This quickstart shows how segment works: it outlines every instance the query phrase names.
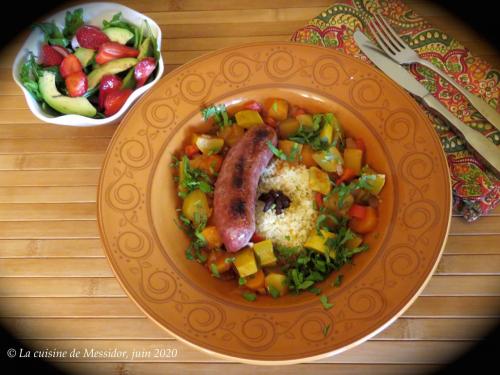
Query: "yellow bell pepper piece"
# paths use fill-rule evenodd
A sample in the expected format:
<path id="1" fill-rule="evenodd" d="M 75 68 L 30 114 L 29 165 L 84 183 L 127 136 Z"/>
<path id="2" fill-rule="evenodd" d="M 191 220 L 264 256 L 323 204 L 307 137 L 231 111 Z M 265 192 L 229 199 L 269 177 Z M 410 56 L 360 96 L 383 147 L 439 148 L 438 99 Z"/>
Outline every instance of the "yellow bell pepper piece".
<path id="1" fill-rule="evenodd" d="M 207 197 L 205 193 L 198 189 L 188 194 L 184 199 L 182 208 L 182 212 L 184 216 L 194 223 L 197 224 L 203 220 L 209 219 L 211 212 L 208 202 Z"/>
<path id="2" fill-rule="evenodd" d="M 250 128 L 254 126 L 263 124 L 264 123 L 259 113 L 259 112 L 252 110 L 244 110 L 237 112 L 235 115 L 237 125 L 243 128 Z"/>
<path id="3" fill-rule="evenodd" d="M 215 226 L 206 226 L 201 233 L 207 242 L 207 245 L 210 249 L 219 248 L 222 246 L 223 242 L 217 229 Z"/>
<path id="4" fill-rule="evenodd" d="M 222 138 L 213 137 L 209 135 L 204 134 L 200 135 L 196 134 L 193 135 L 194 143 L 201 152 L 206 155 L 211 155 L 220 152 L 224 144 L 224 139 Z"/>
<path id="5" fill-rule="evenodd" d="M 321 168 L 327 172 L 338 172 L 338 167 L 343 165 L 343 160 L 342 156 L 339 151 L 335 146 L 331 146 L 328 150 L 324 151 L 320 151 L 313 153 L 313 159 Z"/>
<path id="6" fill-rule="evenodd" d="M 375 195 L 378 195 L 382 189 L 384 187 L 386 178 L 385 174 L 376 174 L 371 176 L 375 176 L 375 178 L 373 179 L 367 179 L 367 182 L 369 186 L 366 190 Z"/>
<path id="7" fill-rule="evenodd" d="M 257 263 L 255 257 L 254 251 L 251 247 L 247 247 L 244 249 L 239 251 L 236 256 L 233 264 L 236 268 L 241 278 L 242 277 L 246 277 L 250 275 L 255 274 L 258 270 Z"/>
<path id="8" fill-rule="evenodd" d="M 331 185 L 330 180 L 328 174 L 322 171 L 318 168 L 313 166 L 313 167 L 309 168 L 309 184 L 310 188 L 314 191 L 320 192 L 321 194 L 325 195 L 329 193 L 331 189 Z"/>
<path id="9" fill-rule="evenodd" d="M 300 114 L 302 115 L 297 115 L 296 118 L 298 120 L 299 124 L 303 126 L 305 128 L 313 128 L 313 119 L 312 115 L 308 114 Z"/>
<path id="10" fill-rule="evenodd" d="M 320 139 L 323 141 L 329 143 L 327 144 L 331 144 L 333 139 L 333 125 L 329 123 L 326 123 L 323 127 L 320 132 Z"/>
<path id="11" fill-rule="evenodd" d="M 271 240 L 265 240 L 254 244 L 253 249 L 262 267 L 275 265 L 277 260 L 273 250 L 273 245 Z"/>
<path id="12" fill-rule="evenodd" d="M 357 175 L 359 175 L 362 166 L 363 152 L 362 150 L 358 149 L 350 148 L 346 148 L 344 151 L 344 167 L 352 169 L 355 173 Z"/>
<path id="13" fill-rule="evenodd" d="M 276 273 L 270 273 L 266 276 L 265 281 L 265 285 L 267 290 L 269 291 L 271 287 L 278 291 L 280 294 L 280 296 L 284 296 L 288 291 L 288 284 L 287 286 L 285 282 L 286 280 L 286 276 L 282 274 Z"/>
<path id="14" fill-rule="evenodd" d="M 335 238 L 336 236 L 335 234 L 325 230 L 320 230 L 321 235 L 319 235 L 315 229 L 310 234 L 305 243 L 304 242 L 304 247 L 305 247 L 323 254 L 327 254 L 328 253 L 331 258 L 335 257 L 335 252 L 329 250 L 328 246 L 326 245 L 326 241 L 331 238 Z"/>

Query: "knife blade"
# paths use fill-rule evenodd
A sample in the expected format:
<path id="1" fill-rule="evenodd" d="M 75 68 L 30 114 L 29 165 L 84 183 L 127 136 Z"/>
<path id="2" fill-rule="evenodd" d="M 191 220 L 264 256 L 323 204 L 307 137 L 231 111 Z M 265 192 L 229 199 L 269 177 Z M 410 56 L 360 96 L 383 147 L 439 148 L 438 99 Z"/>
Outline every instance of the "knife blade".
<path id="1" fill-rule="evenodd" d="M 466 143 L 480 158 L 485 164 L 489 165 L 496 176 L 500 177 L 500 148 L 494 144 L 481 134 L 470 128 L 455 116 L 443 105 L 420 83 L 404 68 L 385 55 L 386 54 L 359 30 L 354 33 L 354 40 L 360 48 L 371 61 L 390 78 L 406 90 L 421 100 L 428 107 L 439 114 L 465 139 Z"/>

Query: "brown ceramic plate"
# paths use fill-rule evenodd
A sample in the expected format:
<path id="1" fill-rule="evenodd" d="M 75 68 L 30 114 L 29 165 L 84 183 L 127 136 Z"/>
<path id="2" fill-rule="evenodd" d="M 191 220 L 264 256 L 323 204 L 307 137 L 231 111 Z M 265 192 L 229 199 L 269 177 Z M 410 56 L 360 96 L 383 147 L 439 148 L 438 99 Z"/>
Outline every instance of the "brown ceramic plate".
<path id="1" fill-rule="evenodd" d="M 107 256 L 118 279 L 128 294 L 148 316 L 176 337 L 207 352 L 235 360 L 260 364 L 301 362 L 326 357 L 352 347 L 373 336 L 394 321 L 414 300 L 429 279 L 439 259 L 449 229 L 451 202 L 448 170 L 439 140 L 426 116 L 411 97 L 377 70 L 353 58 L 324 48 L 288 43 L 259 43 L 225 49 L 198 58 L 167 75 L 135 105 L 118 128 L 108 149 L 98 189 L 98 221 Z M 371 250 L 355 257 L 355 264 L 343 267 L 344 278 L 341 287 L 333 288 L 329 279 L 320 286 L 334 306 L 331 310 L 324 310 L 317 296 L 307 293 L 275 299 L 264 297 L 253 303 L 242 299 L 235 283 L 216 280 L 199 265 L 184 258 L 188 239 L 174 223 L 179 202 L 169 166 L 171 154 L 180 149 L 190 129 L 202 123 L 200 108 L 216 103 L 232 103 L 254 99 L 261 100 L 272 96 L 283 98 L 314 111 L 333 111 L 348 132 L 361 136 L 367 145 L 367 161 L 377 170 L 387 175 L 387 182 L 381 197 L 379 228 L 367 240 Z"/>

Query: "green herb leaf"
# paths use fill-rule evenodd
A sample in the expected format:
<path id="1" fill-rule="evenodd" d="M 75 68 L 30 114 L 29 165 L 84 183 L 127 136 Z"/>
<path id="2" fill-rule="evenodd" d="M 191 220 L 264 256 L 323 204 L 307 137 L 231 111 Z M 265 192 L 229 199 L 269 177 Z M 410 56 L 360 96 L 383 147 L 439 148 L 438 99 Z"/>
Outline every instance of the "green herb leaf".
<path id="1" fill-rule="evenodd" d="M 210 266 L 210 270 L 213 276 L 217 278 L 220 278 L 220 274 L 217 267 L 214 263 L 211 263 Z"/>
<path id="2" fill-rule="evenodd" d="M 219 128 L 223 128 L 227 126 L 231 126 L 233 123 L 229 117 L 225 104 L 216 105 L 205 108 L 201 110 L 202 115 L 205 121 L 213 117 L 215 123 Z"/>
<path id="3" fill-rule="evenodd" d="M 272 285 L 269 285 L 268 288 L 269 292 L 274 299 L 280 297 L 280 293 L 279 290 Z"/>
<path id="4" fill-rule="evenodd" d="M 231 263 L 235 263 L 233 262 L 237 259 L 234 257 L 227 257 L 229 258 L 225 258 L 224 262 L 229 264 Z"/>
<path id="5" fill-rule="evenodd" d="M 249 292 L 244 292 L 242 296 L 248 301 L 252 302 L 256 300 L 257 297 L 256 294 Z"/>
<path id="6" fill-rule="evenodd" d="M 21 68 L 20 77 L 22 83 L 24 87 L 28 90 L 35 100 L 39 102 L 43 101 L 39 88 L 38 84 L 38 80 L 42 73 L 42 67 L 36 63 L 33 53 L 30 52 L 27 57 L 25 62 Z"/>
<path id="7" fill-rule="evenodd" d="M 323 295 L 320 296 L 320 301 L 323 306 L 325 310 L 328 310 L 332 308 L 333 306 L 333 304 L 329 303 L 328 300 L 327 296 Z"/>
<path id="8" fill-rule="evenodd" d="M 179 196 L 182 196 L 181 193 L 189 193 L 197 189 L 199 189 L 205 193 L 213 192 L 213 186 L 209 176 L 202 170 L 197 168 L 193 168 L 190 166 L 188 157 L 184 155 L 181 161 L 183 170 L 183 179 L 179 182 L 184 191 L 183 192 L 179 192 Z"/>
<path id="9" fill-rule="evenodd" d="M 324 336 L 324 337 L 328 337 L 327 336 L 330 330 L 331 326 L 332 325 L 328 324 L 324 326 L 322 331 Z"/>
<path id="10" fill-rule="evenodd" d="M 334 287 L 338 287 L 340 286 L 342 282 L 343 276 L 344 275 L 340 274 L 339 275 L 338 274 L 332 283 L 333 288 Z"/>
<path id="11" fill-rule="evenodd" d="M 274 146 L 271 141 L 266 141 L 266 143 L 268 147 L 272 152 L 275 156 L 282 160 L 287 160 L 287 157 L 285 153 L 281 150 Z"/>
<path id="12" fill-rule="evenodd" d="M 63 34 L 60 30 L 55 24 L 54 22 L 38 23 L 33 25 L 33 28 L 40 28 L 44 35 L 44 41 L 52 45 L 59 45 L 65 48 L 69 43 L 69 39 L 65 38 Z"/>
<path id="13" fill-rule="evenodd" d="M 310 292 L 316 295 L 319 295 L 321 293 L 321 289 L 316 287 L 311 287 L 307 290 Z"/>
<path id="14" fill-rule="evenodd" d="M 238 283 L 241 287 L 242 286 L 246 284 L 246 279 L 243 277 L 239 277 Z"/>

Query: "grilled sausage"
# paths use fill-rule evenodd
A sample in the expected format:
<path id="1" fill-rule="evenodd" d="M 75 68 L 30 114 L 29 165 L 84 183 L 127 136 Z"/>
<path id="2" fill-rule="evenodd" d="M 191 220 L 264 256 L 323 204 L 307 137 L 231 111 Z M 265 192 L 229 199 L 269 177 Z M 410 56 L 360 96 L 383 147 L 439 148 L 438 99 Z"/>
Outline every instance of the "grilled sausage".
<path id="1" fill-rule="evenodd" d="M 255 231 L 255 215 L 256 193 L 260 176 L 272 157 L 272 152 L 268 146 L 267 142 L 277 145 L 277 135 L 273 128 L 265 125 L 260 125 L 252 128 L 230 149 L 224 160 L 215 185 L 214 200 L 214 221 L 227 251 L 235 252 L 247 245 Z"/>

